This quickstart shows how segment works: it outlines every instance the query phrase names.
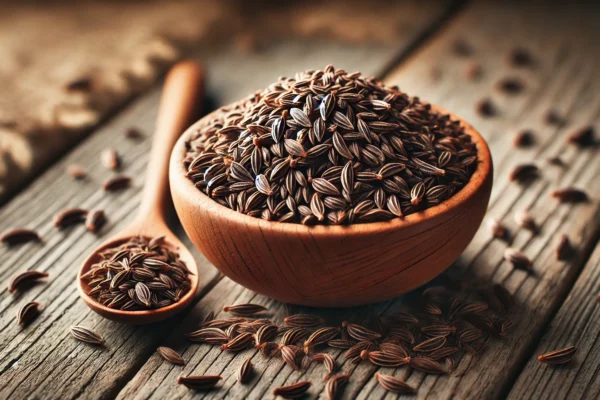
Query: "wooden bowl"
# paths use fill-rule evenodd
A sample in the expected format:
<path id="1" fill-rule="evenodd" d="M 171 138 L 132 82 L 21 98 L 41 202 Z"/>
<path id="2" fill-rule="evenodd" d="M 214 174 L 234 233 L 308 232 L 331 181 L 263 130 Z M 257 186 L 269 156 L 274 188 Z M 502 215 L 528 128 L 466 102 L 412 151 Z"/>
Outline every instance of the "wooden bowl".
<path id="1" fill-rule="evenodd" d="M 192 125 L 181 137 L 173 150 L 170 166 L 170 179 L 171 191 L 177 213 L 191 241 L 222 273 L 247 288 L 283 302 L 318 307 L 354 306 L 386 300 L 410 291 L 430 281 L 453 263 L 467 246 L 480 226 L 488 205 L 493 181 L 493 166 L 488 146 L 476 130 L 460 118 L 438 107 L 433 107 L 441 112 L 447 113 L 464 124 L 466 133 L 470 135 L 478 150 L 478 167 L 465 187 L 444 202 L 423 211 L 389 221 L 343 226 L 306 226 L 299 224 L 267 221 L 242 214 L 218 204 L 197 189 L 187 177 L 183 163 L 186 141 L 211 114 Z"/>

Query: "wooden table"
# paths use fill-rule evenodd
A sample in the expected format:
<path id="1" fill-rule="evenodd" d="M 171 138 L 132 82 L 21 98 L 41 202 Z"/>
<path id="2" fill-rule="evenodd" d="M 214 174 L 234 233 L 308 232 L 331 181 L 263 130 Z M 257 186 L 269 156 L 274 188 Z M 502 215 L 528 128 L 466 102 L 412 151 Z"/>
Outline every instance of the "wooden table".
<path id="1" fill-rule="evenodd" d="M 502 258 L 507 242 L 491 238 L 485 224 L 452 269 L 489 283 L 500 283 L 515 295 L 516 306 L 511 315 L 514 330 L 506 341 L 495 341 L 481 354 L 463 356 L 453 374 L 438 376 L 412 372 L 407 382 L 419 387 L 418 398 L 524 398 L 591 399 L 600 397 L 600 304 L 595 300 L 600 291 L 600 153 L 597 146 L 582 148 L 565 144 L 570 131 L 591 124 L 600 127 L 600 55 L 597 7 L 490 3 L 468 3 L 459 9 L 448 3 L 432 3 L 407 17 L 414 28 L 393 45 L 310 44 L 305 41 L 274 42 L 259 52 L 245 55 L 232 51 L 196 55 L 207 67 L 209 92 L 218 104 L 230 102 L 286 74 L 331 63 L 342 68 L 378 75 L 390 84 L 398 84 L 402 90 L 453 111 L 472 122 L 487 139 L 493 154 L 496 178 L 488 215 L 503 221 L 510 229 L 510 246 L 522 249 L 534 262 L 534 274 L 514 269 Z M 116 144 L 125 161 L 121 173 L 143 177 L 160 91 L 158 82 L 155 88 L 139 97 L 29 184 L 0 209 L 0 232 L 16 226 L 38 229 L 44 242 L 14 247 L 0 246 L 0 276 L 5 283 L 14 273 L 34 268 L 48 272 L 51 278 L 23 293 L 9 294 L 4 283 L 0 293 L 0 398 L 158 398 L 271 398 L 273 388 L 311 378 L 310 397 L 323 395 L 322 369 L 311 367 L 305 372 L 294 372 L 276 358 L 269 360 L 250 350 L 234 355 L 209 346 L 187 343 L 181 337 L 211 311 L 219 312 L 221 305 L 252 301 L 268 306 L 276 319 L 306 309 L 278 303 L 244 289 L 223 276 L 196 252 L 201 272 L 201 289 L 195 305 L 174 321 L 136 328 L 107 321 L 89 310 L 77 295 L 76 274 L 84 258 L 102 239 L 118 231 L 132 219 L 140 200 L 141 180 L 136 180 L 132 189 L 107 195 L 100 185 L 110 174 L 100 166 L 99 151 Z M 52 226 L 52 215 L 68 206 L 105 209 L 110 222 L 95 236 L 81 226 L 59 231 Z M 367 363 L 345 364 L 341 367 L 353 374 L 343 398 L 395 398 L 378 386 L 373 376 L 377 368 Z M 383 303 L 349 310 L 310 310 L 333 320 L 354 319 L 373 311 L 385 314 L 396 310 L 406 299 L 400 298 Z M 222 388 L 208 393 L 196 393 L 176 384 L 178 375 L 222 374 Z M 556 368 L 536 362 L 539 354 L 569 345 L 578 346 L 576 357 L 569 365 Z M 509 171 L 522 162 L 534 162 L 543 169 L 540 177 L 525 187 L 508 180 Z M 559 204 L 549 195 L 555 188 L 573 185 L 586 190 L 591 201 L 581 204 Z M 79 324 L 95 329 L 107 339 L 105 349 L 74 341 L 68 327 Z M 39 301 L 45 309 L 27 329 L 16 325 L 15 314 L 28 301 Z M 566 261 L 556 261 L 553 243 L 565 232 L 577 248 L 575 255 Z M 244 386 L 236 384 L 235 372 L 247 357 L 252 357 L 259 378 Z M 518 69 L 507 64 L 507 56 L 516 47 L 529 49 L 535 64 Z M 509 95 L 497 90 L 497 81 L 507 77 L 519 77 L 527 85 L 521 94 Z M 187 363 L 184 367 L 168 364 L 154 351 L 162 344 L 180 351 Z M 513 219 L 515 212 L 526 209 L 534 216 L 541 230 L 536 234 L 519 227 Z M 523 149 L 512 146 L 514 133 L 522 129 L 532 129 L 536 143 Z M 84 165 L 91 174 L 83 182 L 73 182 L 64 172 L 70 163 Z M 498 110 L 494 117 L 481 117 L 474 108 L 481 98 L 491 98 Z M 132 125 L 147 133 L 142 141 L 124 140 L 123 132 Z M 546 123 L 545 115 L 552 108 L 566 119 L 561 126 Z M 457 39 L 469 45 L 471 54 L 456 54 Z M 471 80 L 466 71 L 477 63 L 482 75 Z M 559 155 L 565 166 L 549 165 L 546 159 Z"/>

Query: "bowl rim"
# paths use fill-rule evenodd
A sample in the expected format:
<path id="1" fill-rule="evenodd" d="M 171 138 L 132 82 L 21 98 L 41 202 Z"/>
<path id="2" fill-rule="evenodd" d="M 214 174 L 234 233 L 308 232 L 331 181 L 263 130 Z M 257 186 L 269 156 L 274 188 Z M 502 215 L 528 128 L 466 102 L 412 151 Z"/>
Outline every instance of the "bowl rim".
<path id="1" fill-rule="evenodd" d="M 431 104 L 432 109 L 442 113 L 450 115 L 452 119 L 459 120 L 465 131 L 471 137 L 477 148 L 478 164 L 466 185 L 445 201 L 421 211 L 386 221 L 371 222 L 347 225 L 318 225 L 309 226 L 297 223 L 290 223 L 275 221 L 268 221 L 237 212 L 218 203 L 196 188 L 192 182 L 185 176 L 187 172 L 183 164 L 186 153 L 185 141 L 207 120 L 215 113 L 218 109 L 201 118 L 184 131 L 174 147 L 170 161 L 170 185 L 180 190 L 171 190 L 171 193 L 184 193 L 190 203 L 201 207 L 215 218 L 221 220 L 225 219 L 232 223 L 257 226 L 262 229 L 276 230 L 283 233 L 298 234 L 303 232 L 308 235 L 319 237 L 336 237 L 362 235 L 373 233 L 384 233 L 412 227 L 418 224 L 450 213 L 473 196 L 484 187 L 493 170 L 491 154 L 486 141 L 474 127 L 464 119 L 441 107 Z"/>

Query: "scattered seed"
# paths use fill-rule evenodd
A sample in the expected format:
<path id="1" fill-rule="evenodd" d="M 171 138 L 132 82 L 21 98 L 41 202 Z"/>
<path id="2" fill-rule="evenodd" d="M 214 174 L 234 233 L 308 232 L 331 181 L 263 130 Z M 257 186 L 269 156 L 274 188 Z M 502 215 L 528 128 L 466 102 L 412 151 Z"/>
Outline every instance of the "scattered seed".
<path id="1" fill-rule="evenodd" d="M 129 139 L 136 140 L 140 140 L 144 138 L 145 136 L 143 132 L 139 129 L 135 127 L 129 127 L 125 132 L 125 137 Z"/>
<path id="2" fill-rule="evenodd" d="M 124 189 L 129 187 L 132 181 L 130 177 L 124 176 L 116 176 L 111 178 L 110 178 L 104 182 L 102 188 L 106 191 L 115 191 Z"/>
<path id="3" fill-rule="evenodd" d="M 253 370 L 253 365 L 250 358 L 249 358 L 245 360 L 245 361 L 241 366 L 239 370 L 238 369 L 237 379 L 240 384 L 244 384 L 249 382 L 252 376 Z"/>
<path id="4" fill-rule="evenodd" d="M 551 125 L 560 126 L 564 125 L 566 122 L 565 118 L 556 110 L 554 109 L 549 109 L 544 116 L 544 120 L 547 124 Z"/>
<path id="5" fill-rule="evenodd" d="M 593 145 L 595 142 L 595 131 L 594 127 L 590 125 L 576 130 L 571 133 L 568 137 L 568 142 L 576 145 L 582 147 Z"/>
<path id="6" fill-rule="evenodd" d="M 501 222 L 494 218 L 489 218 L 487 222 L 489 228 L 491 232 L 493 237 L 504 239 L 506 238 L 508 233 L 506 228 L 503 226 Z"/>
<path id="7" fill-rule="evenodd" d="M 289 326 L 296 327 L 303 327 L 308 328 L 317 326 L 323 324 L 324 320 L 320 317 L 312 315 L 304 314 L 298 314 L 292 315 L 284 318 L 284 323 Z"/>
<path id="8" fill-rule="evenodd" d="M 514 218 L 516 223 L 521 227 L 528 230 L 532 231 L 536 231 L 537 229 L 537 225 L 534 219 L 526 210 L 522 210 L 515 213 L 515 217 Z"/>
<path id="9" fill-rule="evenodd" d="M 0 235 L 0 242 L 4 243 L 10 246 L 21 244 L 34 241 L 41 241 L 41 239 L 36 231 L 30 229 L 22 228 L 15 228 L 17 229 L 12 229 L 5 232 Z"/>
<path id="10" fill-rule="evenodd" d="M 402 394 L 412 394 L 417 392 L 417 390 L 403 381 L 395 377 L 390 375 L 386 375 L 376 372 L 375 375 L 380 385 L 385 389 L 392 392 Z"/>
<path id="11" fill-rule="evenodd" d="M 18 324 L 23 325 L 27 325 L 30 323 L 36 318 L 40 311 L 40 304 L 37 302 L 29 302 L 24 305 L 19 311 L 17 315 Z"/>
<path id="12" fill-rule="evenodd" d="M 185 386 L 190 389 L 201 391 L 206 391 L 211 389 L 215 387 L 216 385 L 222 378 L 221 376 L 189 376 L 185 377 L 181 376 L 178 379 L 177 383 Z"/>
<path id="13" fill-rule="evenodd" d="M 115 170 L 119 167 L 120 163 L 120 159 L 119 155 L 115 149 L 110 148 L 102 151 L 100 155 L 102 164 L 108 169 Z"/>
<path id="14" fill-rule="evenodd" d="M 470 64 L 469 64 L 465 70 L 465 77 L 469 80 L 473 81 L 479 79 L 482 75 L 483 70 L 480 64 L 474 62 Z"/>
<path id="15" fill-rule="evenodd" d="M 508 55 L 507 60 L 508 64 L 514 67 L 522 67 L 531 66 L 534 64 L 533 59 L 530 52 L 526 49 L 522 48 L 514 48 Z"/>
<path id="16" fill-rule="evenodd" d="M 532 130 L 522 130 L 518 132 L 517 132 L 514 137 L 513 139 L 513 143 L 515 147 L 525 147 L 532 146 L 535 142 L 535 136 Z"/>
<path id="17" fill-rule="evenodd" d="M 303 396 L 307 392 L 311 385 L 311 381 L 303 381 L 295 384 L 283 387 L 279 387 L 274 389 L 273 394 L 276 396 L 280 396 L 286 399 L 295 399 Z"/>
<path id="18" fill-rule="evenodd" d="M 568 187 L 566 188 L 558 189 L 553 191 L 551 195 L 554 198 L 558 199 L 562 203 L 567 203 L 565 202 L 574 203 L 587 202 L 588 198 L 587 194 L 583 191 L 572 187 Z"/>
<path id="19" fill-rule="evenodd" d="M 185 365 L 185 362 L 181 356 L 174 350 L 168 347 L 158 347 L 157 351 L 164 359 L 174 364 L 179 365 Z"/>
<path id="20" fill-rule="evenodd" d="M 555 252 L 557 260 L 563 260 L 568 258 L 573 252 L 573 248 L 567 235 L 561 234 L 558 239 L 555 246 Z"/>
<path id="21" fill-rule="evenodd" d="M 538 167 L 534 164 L 519 164 L 510 172 L 509 177 L 510 181 L 515 181 L 522 182 L 529 181 L 537 177 L 539 171 Z"/>
<path id="22" fill-rule="evenodd" d="M 92 344 L 99 345 L 104 345 L 104 339 L 100 335 L 93 331 L 89 329 L 82 326 L 75 326 L 70 328 L 71 333 L 73 337 L 80 341 Z"/>
<path id="23" fill-rule="evenodd" d="M 82 167 L 77 164 L 70 164 L 67 168 L 67 174 L 73 178 L 77 180 L 81 180 L 86 178 L 87 177 L 87 173 Z"/>
<path id="24" fill-rule="evenodd" d="M 105 214 L 103 210 L 93 210 L 88 213 L 85 221 L 85 225 L 88 230 L 92 232 L 96 232 L 101 229 L 105 222 L 106 222 L 106 218 Z"/>
<path id="25" fill-rule="evenodd" d="M 53 222 L 55 227 L 60 229 L 74 224 L 84 222 L 87 216 L 88 210 L 83 209 L 79 208 L 68 208 L 62 210 L 54 216 Z"/>
<path id="26" fill-rule="evenodd" d="M 338 400 L 341 396 L 344 386 L 349 382 L 350 374 L 340 374 L 328 380 L 325 389 L 326 395 L 328 400 Z"/>
<path id="27" fill-rule="evenodd" d="M 476 103 L 475 108 L 476 112 L 481 116 L 486 117 L 490 117 L 495 116 L 497 112 L 495 107 L 492 101 L 488 98 L 483 98 L 485 99 L 482 99 Z"/>
<path id="28" fill-rule="evenodd" d="M 232 306 L 227 305 L 222 307 L 223 311 L 242 316 L 250 316 L 268 310 L 263 306 L 255 304 L 240 304 L 238 305 L 230 305 Z"/>
<path id="29" fill-rule="evenodd" d="M 528 269 L 532 267 L 532 262 L 524 253 L 517 249 L 511 248 L 507 248 L 504 253 L 504 258 L 508 261 L 512 263 L 515 268 Z"/>
<path id="30" fill-rule="evenodd" d="M 452 45 L 453 51 L 456 55 L 464 57 L 468 57 L 474 53 L 472 46 L 463 39 L 461 38 L 457 38 L 459 39 L 455 39 Z"/>
<path id="31" fill-rule="evenodd" d="M 563 349 L 556 350 L 546 353 L 542 355 L 538 356 L 538 361 L 543 363 L 555 365 L 559 364 L 563 364 L 567 363 L 572 360 L 576 352 L 577 348 L 574 346 L 570 346 Z"/>
<path id="32" fill-rule="evenodd" d="M 443 368 L 441 364 L 427 357 L 413 357 L 410 361 L 410 366 L 417 370 L 428 373 L 433 374 L 444 374 L 448 372 Z"/>
<path id="33" fill-rule="evenodd" d="M 9 293 L 13 293 L 13 292 L 21 287 L 32 283 L 42 278 L 48 277 L 48 273 L 34 270 L 28 270 L 17 275 L 12 278 L 9 284 L 8 289 Z"/>
<path id="34" fill-rule="evenodd" d="M 496 86 L 498 90 L 510 95 L 514 95 L 518 94 L 522 92 L 525 86 L 523 82 L 519 79 L 515 77 L 509 77 L 501 79 Z"/>

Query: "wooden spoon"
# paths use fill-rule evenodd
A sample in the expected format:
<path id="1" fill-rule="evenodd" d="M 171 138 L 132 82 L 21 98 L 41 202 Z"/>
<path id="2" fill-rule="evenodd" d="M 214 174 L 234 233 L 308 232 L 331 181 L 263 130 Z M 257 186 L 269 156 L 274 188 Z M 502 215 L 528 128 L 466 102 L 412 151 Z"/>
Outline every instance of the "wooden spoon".
<path id="1" fill-rule="evenodd" d="M 189 60 L 178 64 L 171 69 L 166 78 L 162 94 L 155 133 L 147 170 L 146 181 L 138 216 L 131 225 L 102 244 L 86 259 L 79 273 L 79 295 L 92 310 L 109 319 L 125 323 L 140 325 L 160 321 L 179 313 L 192 302 L 198 287 L 198 269 L 193 257 L 188 250 L 166 225 L 165 216 L 170 204 L 170 197 L 168 185 L 168 172 L 170 153 L 179 136 L 190 124 L 203 99 L 203 88 L 204 72 L 200 65 Z M 177 248 L 181 259 L 191 272 L 190 277 L 191 289 L 177 302 L 164 308 L 140 311 L 125 311 L 108 308 L 87 295 L 89 288 L 87 281 L 80 279 L 93 265 L 101 260 L 99 253 L 105 249 L 118 246 L 132 237 L 141 236 L 149 237 L 165 236 L 165 243 L 172 248 Z"/>

